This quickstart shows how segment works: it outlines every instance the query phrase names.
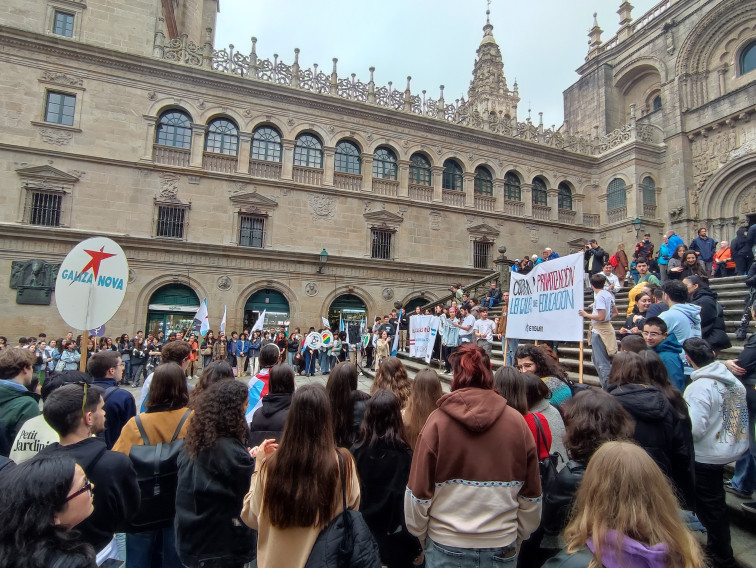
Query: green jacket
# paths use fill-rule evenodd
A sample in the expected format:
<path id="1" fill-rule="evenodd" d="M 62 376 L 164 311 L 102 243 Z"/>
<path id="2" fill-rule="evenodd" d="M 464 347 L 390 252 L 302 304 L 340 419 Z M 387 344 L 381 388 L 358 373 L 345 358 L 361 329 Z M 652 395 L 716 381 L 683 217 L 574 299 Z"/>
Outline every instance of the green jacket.
<path id="1" fill-rule="evenodd" d="M 21 427 L 27 420 L 40 414 L 38 402 L 38 395 L 28 391 L 23 391 L 0 383 L 0 455 L 8 457 L 14 440 Z"/>

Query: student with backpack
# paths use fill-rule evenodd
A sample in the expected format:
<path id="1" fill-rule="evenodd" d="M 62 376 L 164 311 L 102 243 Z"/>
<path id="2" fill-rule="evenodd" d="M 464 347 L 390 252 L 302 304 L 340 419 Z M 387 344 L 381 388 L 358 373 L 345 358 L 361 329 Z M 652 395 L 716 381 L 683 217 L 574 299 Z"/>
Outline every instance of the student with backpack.
<path id="1" fill-rule="evenodd" d="M 155 371 L 146 404 L 146 412 L 130 419 L 124 427 L 113 449 L 130 457 L 135 467 L 142 491 L 140 506 L 137 514 L 130 523 L 126 533 L 127 568 L 182 568 L 176 549 L 174 524 L 176 491 L 178 472 L 177 458 L 187 431 L 191 411 L 187 406 L 189 399 L 184 372 L 180 365 L 170 362 L 159 365 Z M 154 475 L 154 459 L 159 459 L 160 477 Z M 159 493 L 155 495 L 155 481 L 159 481 Z M 163 559 L 161 564 L 152 563 L 155 557 Z"/>

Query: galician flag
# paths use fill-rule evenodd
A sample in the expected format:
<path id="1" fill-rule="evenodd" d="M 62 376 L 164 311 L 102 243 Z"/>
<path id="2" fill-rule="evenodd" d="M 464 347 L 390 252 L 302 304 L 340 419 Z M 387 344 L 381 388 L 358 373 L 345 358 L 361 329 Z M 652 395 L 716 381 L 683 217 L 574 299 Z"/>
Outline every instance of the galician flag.
<path id="1" fill-rule="evenodd" d="M 204 337 L 209 330 L 209 320 L 206 297 L 205 297 L 194 317 L 193 326 L 193 330 L 198 333 L 200 337 Z"/>
<path id="2" fill-rule="evenodd" d="M 227 314 L 227 306 L 224 305 L 224 312 L 220 325 L 220 332 L 225 333 Z"/>
<path id="3" fill-rule="evenodd" d="M 263 310 L 263 311 L 260 315 L 250 331 L 252 333 L 254 333 L 254 331 L 262 331 L 264 324 L 265 317 L 266 313 L 266 310 Z"/>
<path id="4" fill-rule="evenodd" d="M 397 323 L 397 327 L 395 331 L 393 343 L 392 348 L 391 355 L 395 357 L 397 353 L 398 349 L 399 333 L 399 323 L 402 317 L 403 309 L 400 309 L 398 316 Z"/>

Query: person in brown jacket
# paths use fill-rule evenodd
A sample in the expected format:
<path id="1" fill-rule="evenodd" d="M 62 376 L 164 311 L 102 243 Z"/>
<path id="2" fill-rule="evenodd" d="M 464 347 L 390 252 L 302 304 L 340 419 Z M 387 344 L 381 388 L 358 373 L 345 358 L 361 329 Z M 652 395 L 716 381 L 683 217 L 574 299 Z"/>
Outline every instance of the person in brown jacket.
<path id="1" fill-rule="evenodd" d="M 541 509 L 541 484 L 535 442 L 523 416 L 493 392 L 493 380 L 490 370 L 483 362 L 485 351 L 477 345 L 465 344 L 452 355 L 453 377 L 451 392 L 438 400 L 438 410 L 430 415 L 416 443 L 404 504 L 406 524 L 409 531 L 419 538 L 425 549 L 425 561 L 428 568 L 444 565 L 444 560 L 453 555 L 463 566 L 473 557 L 484 563 L 496 563 L 495 557 L 515 564 L 519 546 L 539 526 Z"/>
<path id="2" fill-rule="evenodd" d="M 614 274 L 620 279 L 620 285 L 624 285 L 629 268 L 629 262 L 626 254 L 624 250 L 625 246 L 623 243 L 617 245 L 615 256 L 617 263 L 613 270 Z"/>

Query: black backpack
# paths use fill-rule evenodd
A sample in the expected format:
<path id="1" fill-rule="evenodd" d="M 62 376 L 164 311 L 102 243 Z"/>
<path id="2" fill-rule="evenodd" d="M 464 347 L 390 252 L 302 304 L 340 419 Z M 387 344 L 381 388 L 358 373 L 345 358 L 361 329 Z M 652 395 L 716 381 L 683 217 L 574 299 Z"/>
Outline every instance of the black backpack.
<path id="1" fill-rule="evenodd" d="M 144 445 L 133 445 L 130 450 L 129 457 L 136 472 L 141 494 L 140 506 L 137 513 L 129 522 L 125 532 L 134 533 L 166 528 L 173 526 L 178 475 L 178 457 L 183 448 L 184 440 L 177 438 L 182 428 L 192 411 L 187 409 L 176 429 L 170 442 L 151 445 L 138 414 L 135 418 Z"/>

